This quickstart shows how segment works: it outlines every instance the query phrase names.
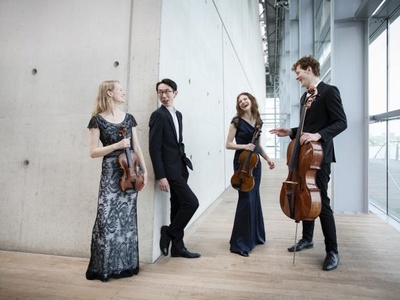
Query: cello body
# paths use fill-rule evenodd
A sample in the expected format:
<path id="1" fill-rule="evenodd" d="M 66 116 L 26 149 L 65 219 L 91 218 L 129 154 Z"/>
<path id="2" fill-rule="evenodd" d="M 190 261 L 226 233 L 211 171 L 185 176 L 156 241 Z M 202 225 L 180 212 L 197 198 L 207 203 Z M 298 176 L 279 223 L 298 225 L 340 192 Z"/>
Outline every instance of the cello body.
<path id="1" fill-rule="evenodd" d="M 287 179 L 283 182 L 280 194 L 280 206 L 285 215 L 296 221 L 307 220 L 313 220 L 319 216 L 321 209 L 321 201 L 320 190 L 317 186 L 315 180 L 317 171 L 319 170 L 323 157 L 323 152 L 321 144 L 318 142 L 311 142 L 301 146 L 299 152 L 297 163 L 297 165 L 293 170 L 289 172 Z M 293 154 L 293 150 L 295 145 L 295 140 L 292 140 L 288 146 L 287 155 L 288 162 L 290 161 Z"/>
<path id="2" fill-rule="evenodd" d="M 318 95 L 316 88 L 312 87 L 307 91 L 310 94 L 304 102 L 301 113 L 300 122 L 295 138 L 289 143 L 287 151 L 287 162 L 289 169 L 288 178 L 283 182 L 280 194 L 280 206 L 285 215 L 297 222 L 305 220 L 313 220 L 318 217 L 321 211 L 321 201 L 320 190 L 317 185 L 315 180 L 317 172 L 320 168 L 323 158 L 323 151 L 321 143 L 313 141 L 302 145 L 300 143 L 300 138 L 302 134 L 307 109 L 310 109 L 312 103 Z"/>

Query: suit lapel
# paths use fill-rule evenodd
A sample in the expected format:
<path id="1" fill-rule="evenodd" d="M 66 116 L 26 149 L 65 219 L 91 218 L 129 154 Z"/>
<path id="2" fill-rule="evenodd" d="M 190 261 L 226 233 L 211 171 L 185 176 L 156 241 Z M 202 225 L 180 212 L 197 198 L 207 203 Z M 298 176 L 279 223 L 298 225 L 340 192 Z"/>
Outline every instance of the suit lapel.
<path id="1" fill-rule="evenodd" d="M 179 143 L 182 143 L 182 117 L 181 113 L 177 111 L 176 113 L 179 125 Z"/>
<path id="2" fill-rule="evenodd" d="M 303 106 L 306 98 L 307 92 L 304 92 L 300 99 L 300 103 L 302 107 Z"/>

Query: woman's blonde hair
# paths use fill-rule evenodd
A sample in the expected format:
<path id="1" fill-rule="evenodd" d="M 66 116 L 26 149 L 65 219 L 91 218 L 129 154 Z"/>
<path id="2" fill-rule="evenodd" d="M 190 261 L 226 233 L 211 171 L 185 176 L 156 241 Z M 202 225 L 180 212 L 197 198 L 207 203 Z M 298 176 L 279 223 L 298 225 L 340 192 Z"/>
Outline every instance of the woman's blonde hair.
<path id="1" fill-rule="evenodd" d="M 244 111 L 240 108 L 239 104 L 239 100 L 240 96 L 244 95 L 248 97 L 250 99 L 251 103 L 251 113 L 253 117 L 256 121 L 257 123 L 262 120 L 261 119 L 258 107 L 258 105 L 257 101 L 255 97 L 249 93 L 245 92 L 242 93 L 241 93 L 237 96 L 236 109 L 237 113 L 237 117 L 241 117 L 244 115 Z"/>
<path id="2" fill-rule="evenodd" d="M 99 86 L 98 93 L 95 106 L 92 112 L 93 116 L 103 112 L 105 111 L 112 106 L 112 97 L 109 96 L 107 92 L 109 91 L 113 91 L 116 83 L 120 82 L 116 80 L 106 80 L 108 81 L 103 81 Z"/>

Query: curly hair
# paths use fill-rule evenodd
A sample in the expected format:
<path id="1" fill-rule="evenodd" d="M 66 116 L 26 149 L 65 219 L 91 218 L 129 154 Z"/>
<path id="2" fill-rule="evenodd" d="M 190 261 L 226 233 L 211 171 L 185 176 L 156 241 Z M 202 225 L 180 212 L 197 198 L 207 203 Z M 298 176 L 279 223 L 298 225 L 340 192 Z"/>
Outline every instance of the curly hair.
<path id="1" fill-rule="evenodd" d="M 301 69 L 305 70 L 309 67 L 311 67 L 314 74 L 314 75 L 319 77 L 320 75 L 320 64 L 313 56 L 309 55 L 308 56 L 304 56 L 294 63 L 291 69 L 294 72 L 299 65 Z"/>

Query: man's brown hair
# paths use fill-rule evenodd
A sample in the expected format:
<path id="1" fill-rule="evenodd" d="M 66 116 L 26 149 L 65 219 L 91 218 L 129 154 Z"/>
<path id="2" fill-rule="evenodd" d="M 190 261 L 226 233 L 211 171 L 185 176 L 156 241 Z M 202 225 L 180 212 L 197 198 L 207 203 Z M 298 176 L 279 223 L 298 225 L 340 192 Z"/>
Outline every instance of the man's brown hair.
<path id="1" fill-rule="evenodd" d="M 298 65 L 301 69 L 305 70 L 309 67 L 311 67 L 314 75 L 319 77 L 320 75 L 320 64 L 313 56 L 309 55 L 308 56 L 304 56 L 301 58 L 295 63 L 293 65 L 291 69 L 293 71 L 295 71 Z"/>

